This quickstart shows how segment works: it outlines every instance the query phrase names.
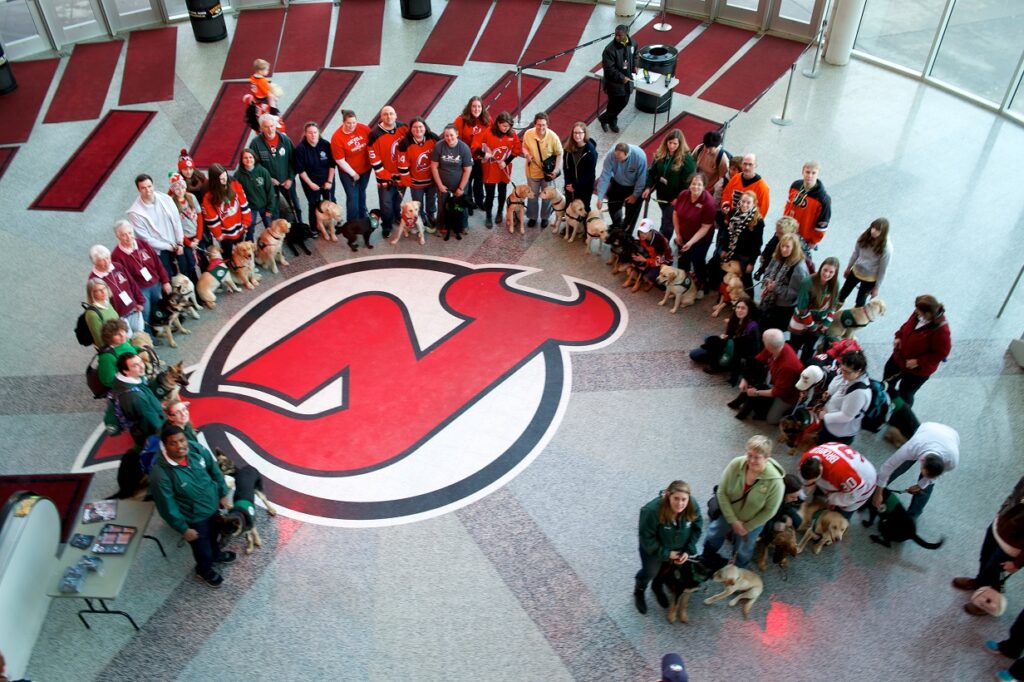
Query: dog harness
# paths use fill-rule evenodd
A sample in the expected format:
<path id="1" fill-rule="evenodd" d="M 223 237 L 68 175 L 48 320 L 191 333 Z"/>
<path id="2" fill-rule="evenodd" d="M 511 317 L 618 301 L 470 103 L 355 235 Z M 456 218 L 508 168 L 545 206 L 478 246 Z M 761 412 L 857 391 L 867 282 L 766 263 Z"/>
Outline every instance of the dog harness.
<path id="1" fill-rule="evenodd" d="M 586 231 L 588 238 L 599 238 L 601 234 L 594 234 L 590 232 L 589 228 L 589 224 L 594 221 L 602 220 L 601 216 L 595 216 L 591 217 L 588 217 L 586 221 L 587 228 Z"/>
<path id="2" fill-rule="evenodd" d="M 684 272 L 672 282 L 670 284 L 673 286 L 677 286 L 681 285 L 688 290 L 693 285 L 688 273 Z"/>
<path id="3" fill-rule="evenodd" d="M 853 309 L 842 310 L 839 317 L 841 325 L 845 328 L 864 328 L 876 319 L 871 314 L 870 309 L 865 306 L 862 309 L 868 321 L 864 324 L 858 324 L 853 314 Z"/>
<path id="4" fill-rule="evenodd" d="M 278 245 L 283 239 L 283 236 L 279 237 L 273 235 L 266 229 L 260 236 L 258 242 L 259 247 L 262 251 L 274 245 Z M 265 238 L 271 241 L 264 241 Z"/>
<path id="5" fill-rule="evenodd" d="M 207 272 L 209 272 L 213 277 L 219 281 L 222 281 L 228 272 L 228 267 L 226 263 L 223 259 L 210 259 Z"/>

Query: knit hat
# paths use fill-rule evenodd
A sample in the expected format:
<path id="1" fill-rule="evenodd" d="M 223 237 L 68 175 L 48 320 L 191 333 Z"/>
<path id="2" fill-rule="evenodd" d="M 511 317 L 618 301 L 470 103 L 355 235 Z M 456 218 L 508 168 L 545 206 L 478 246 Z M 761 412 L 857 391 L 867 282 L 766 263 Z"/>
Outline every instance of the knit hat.
<path id="1" fill-rule="evenodd" d="M 661 679 L 665 682 L 688 682 L 688 677 L 682 657 L 678 654 L 674 653 L 664 654 L 662 661 Z"/>
<path id="2" fill-rule="evenodd" d="M 178 170 L 182 171 L 187 168 L 194 168 L 195 166 L 192 157 L 188 153 L 187 149 L 183 148 L 180 153 L 178 163 Z"/>
<path id="3" fill-rule="evenodd" d="M 169 188 L 173 190 L 175 186 L 179 184 L 183 186 L 188 186 L 185 180 L 181 174 L 176 172 L 174 172 L 169 174 Z"/>

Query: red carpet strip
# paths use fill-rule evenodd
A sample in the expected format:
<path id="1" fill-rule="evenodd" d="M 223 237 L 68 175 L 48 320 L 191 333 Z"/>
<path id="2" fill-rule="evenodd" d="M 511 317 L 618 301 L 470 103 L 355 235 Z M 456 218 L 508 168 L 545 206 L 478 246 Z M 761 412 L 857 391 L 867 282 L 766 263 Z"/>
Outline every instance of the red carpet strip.
<path id="1" fill-rule="evenodd" d="M 660 16 L 656 15 L 652 20 L 631 36 L 635 45 L 639 48 L 649 45 L 665 45 L 676 46 L 697 27 L 701 25 L 700 21 L 692 18 L 672 15 L 667 17 L 667 22 L 673 27 L 668 31 L 657 31 L 652 27 L 660 22 Z M 599 62 L 592 70 L 596 72 L 603 67 Z"/>
<path id="2" fill-rule="evenodd" d="M 515 117 L 518 112 L 518 97 L 516 72 L 510 70 L 498 80 L 481 98 L 490 111 L 493 118 L 498 112 L 507 111 Z M 545 77 L 536 76 L 524 73 L 522 80 L 522 108 L 526 107 L 550 80 Z"/>
<path id="3" fill-rule="evenodd" d="M 18 88 L 12 92 L 0 97 L 0 119 L 3 123 L 0 127 L 0 144 L 11 144 L 22 143 L 28 140 L 59 63 L 58 58 L 11 63 L 11 68 L 18 82 Z"/>
<path id="4" fill-rule="evenodd" d="M 308 3 L 293 3 L 289 5 L 280 48 L 274 70 L 278 72 L 314 71 L 323 67 L 326 59 L 332 6 L 331 2 Z"/>
<path id="5" fill-rule="evenodd" d="M 387 102 L 397 111 L 399 121 L 405 122 L 417 115 L 427 118 L 438 102 L 455 79 L 455 76 L 414 70 Z M 369 127 L 375 126 L 378 119 L 375 115 Z M 456 114 L 452 112 L 450 118 L 445 121 L 453 120 Z"/>
<path id="6" fill-rule="evenodd" d="M 687 95 L 691 95 L 719 70 L 754 34 L 749 31 L 717 23 L 709 26 L 680 52 L 678 59 L 677 77 L 681 80 L 674 91 Z"/>
<path id="7" fill-rule="evenodd" d="M 43 122 L 48 123 L 89 120 L 99 117 L 124 43 L 120 39 L 98 43 L 84 43 L 76 45 L 63 73 L 62 77 Z"/>
<path id="8" fill-rule="evenodd" d="M 688 145 L 692 148 L 701 142 L 705 133 L 721 129 L 722 124 L 691 114 L 684 112 L 673 119 L 640 145 L 650 160 L 664 136 L 672 129 L 677 128 L 681 130 Z"/>
<path id="9" fill-rule="evenodd" d="M 291 134 L 297 139 L 303 129 L 304 124 L 311 121 L 317 123 L 322 130 L 327 123 L 339 109 L 344 99 L 363 72 L 346 70 L 320 69 L 298 95 L 292 105 L 284 115 L 284 120 L 290 123 L 289 130 L 295 131 Z M 300 5 L 292 5 L 293 9 Z M 329 138 L 329 134 L 323 133 Z"/>
<path id="10" fill-rule="evenodd" d="M 0 149 L 0 179 L 2 179 L 3 175 L 13 159 L 19 148 L 20 147 L 5 147 Z"/>
<path id="11" fill-rule="evenodd" d="M 459 66 L 464 64 L 475 39 L 491 6 L 491 2 L 484 0 L 449 0 L 443 13 L 435 25 L 416 60 L 419 63 L 441 64 Z"/>
<path id="12" fill-rule="evenodd" d="M 748 108 L 761 93 L 782 76 L 806 47 L 805 44 L 764 34 L 748 51 L 701 94 L 701 99 L 713 102 L 737 109 Z"/>
<path id="13" fill-rule="evenodd" d="M 284 23 L 285 11 L 282 7 L 271 9 L 246 10 L 239 13 L 236 23 L 231 45 L 221 75 L 221 80 L 248 78 L 253 72 L 252 67 L 255 59 L 260 58 L 270 62 L 273 71 L 278 45 Z"/>
<path id="14" fill-rule="evenodd" d="M 343 0 L 338 13 L 335 37 L 330 67 L 338 67 L 380 64 L 382 24 L 385 3 L 380 0 Z"/>
<path id="15" fill-rule="evenodd" d="M 249 91 L 249 82 L 227 82 L 222 84 L 221 88 L 189 151 L 198 167 L 207 168 L 213 163 L 219 163 L 231 169 L 237 165 L 239 153 L 252 132 L 244 120 L 244 105 L 241 98 Z"/>
<path id="16" fill-rule="evenodd" d="M 155 115 L 155 111 L 110 110 L 32 204 L 30 210 L 84 211 L 103 184 Z"/>
<path id="17" fill-rule="evenodd" d="M 594 5 L 579 4 L 555 0 L 548 8 L 531 42 L 518 63 L 525 65 L 574 47 L 578 44 L 594 9 Z M 533 68 L 554 71 L 565 72 L 569 66 L 572 54 L 568 54 Z"/>
<path id="18" fill-rule="evenodd" d="M 142 103 L 172 100 L 174 95 L 177 26 L 148 30 L 134 31 L 130 33 L 120 93 L 119 106 Z"/>
<path id="19" fill-rule="evenodd" d="M 509 64 L 517 63 L 525 45 L 541 4 L 541 0 L 498 0 L 488 22 L 478 41 L 470 59 L 476 61 Z"/>
<path id="20" fill-rule="evenodd" d="M 572 125 L 579 120 L 588 124 L 592 122 L 607 104 L 607 98 L 605 94 L 600 88 L 600 81 L 596 78 L 585 76 L 570 90 L 552 105 L 547 111 L 549 118 L 549 128 L 555 132 L 559 137 L 564 139 L 568 134 Z"/>

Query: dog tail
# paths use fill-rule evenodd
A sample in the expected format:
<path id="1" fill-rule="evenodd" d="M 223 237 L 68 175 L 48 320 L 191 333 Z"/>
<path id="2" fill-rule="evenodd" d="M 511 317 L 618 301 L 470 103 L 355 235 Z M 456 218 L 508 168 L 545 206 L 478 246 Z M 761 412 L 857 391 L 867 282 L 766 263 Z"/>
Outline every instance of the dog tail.
<path id="1" fill-rule="evenodd" d="M 934 550 L 940 548 L 944 543 L 944 538 L 940 538 L 940 540 L 936 542 L 929 542 L 924 540 L 915 534 L 911 539 L 917 544 L 922 547 L 926 549 Z"/>

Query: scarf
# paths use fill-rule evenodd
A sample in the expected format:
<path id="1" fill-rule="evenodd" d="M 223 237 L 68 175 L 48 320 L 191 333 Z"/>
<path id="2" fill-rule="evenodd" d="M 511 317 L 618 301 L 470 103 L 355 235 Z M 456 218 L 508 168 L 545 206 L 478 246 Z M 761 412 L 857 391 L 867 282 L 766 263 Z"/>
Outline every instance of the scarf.
<path id="1" fill-rule="evenodd" d="M 773 258 L 766 267 L 762 282 L 762 287 L 770 281 L 774 283 L 774 287 L 769 291 L 763 288 L 760 306 L 764 309 L 774 304 L 777 297 L 778 289 L 783 282 L 788 282 L 791 277 L 796 264 L 791 265 L 787 265 L 784 261 Z"/>
<path id="2" fill-rule="evenodd" d="M 728 245 L 726 250 L 727 254 L 726 260 L 735 260 L 735 252 L 738 240 L 743 231 L 753 222 L 754 208 L 745 212 L 734 211 L 728 223 Z"/>

